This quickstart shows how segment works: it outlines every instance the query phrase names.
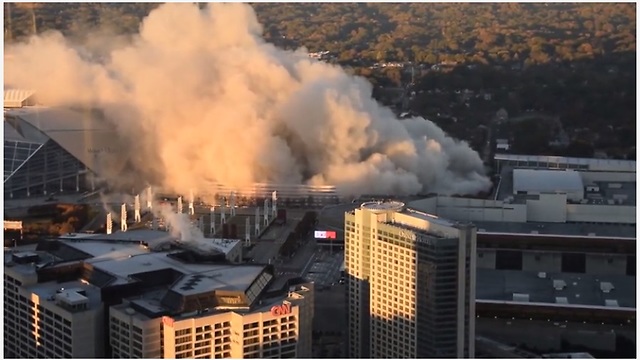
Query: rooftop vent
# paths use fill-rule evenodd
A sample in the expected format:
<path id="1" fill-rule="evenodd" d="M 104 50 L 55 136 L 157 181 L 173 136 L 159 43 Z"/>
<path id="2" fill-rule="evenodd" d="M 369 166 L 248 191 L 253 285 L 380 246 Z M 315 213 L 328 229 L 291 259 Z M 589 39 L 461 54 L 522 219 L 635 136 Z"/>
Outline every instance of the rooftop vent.
<path id="1" fill-rule="evenodd" d="M 555 300 L 557 304 L 569 304 L 567 297 L 556 297 Z"/>
<path id="2" fill-rule="evenodd" d="M 513 293 L 513 301 L 520 302 L 529 302 L 530 297 L 529 294 L 527 294 Z"/>
<path id="3" fill-rule="evenodd" d="M 546 279 L 547 277 L 547 276 L 546 272 L 539 272 L 538 274 L 538 278 L 542 279 Z"/>
<path id="4" fill-rule="evenodd" d="M 135 315 L 135 313 L 136 313 L 134 309 L 129 307 L 125 309 L 125 313 L 129 315 Z"/>
<path id="5" fill-rule="evenodd" d="M 614 299 L 605 299 L 605 306 L 608 307 L 619 307 L 618 301 Z"/>
<path id="6" fill-rule="evenodd" d="M 38 254 L 33 252 L 18 252 L 12 254 L 12 260 L 14 263 L 21 264 L 25 264 L 34 263 L 38 262 L 39 258 Z"/>
<path id="7" fill-rule="evenodd" d="M 615 289 L 615 288 L 612 283 L 608 282 L 601 282 L 600 284 L 600 288 L 603 293 L 609 293 L 613 290 Z"/>
<path id="8" fill-rule="evenodd" d="M 563 280 L 553 280 L 553 286 L 555 290 L 559 291 L 563 290 L 567 286 L 565 281 Z"/>

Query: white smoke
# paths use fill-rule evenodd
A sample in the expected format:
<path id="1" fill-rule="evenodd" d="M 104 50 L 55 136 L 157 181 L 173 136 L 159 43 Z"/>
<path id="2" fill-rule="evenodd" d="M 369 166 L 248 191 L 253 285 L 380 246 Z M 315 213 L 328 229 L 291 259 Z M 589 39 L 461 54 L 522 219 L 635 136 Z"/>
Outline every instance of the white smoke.
<path id="1" fill-rule="evenodd" d="M 86 55 L 89 50 L 72 45 L 58 33 L 47 34 L 7 49 L 11 56 L 4 65 L 7 84 L 36 90 L 39 99 L 49 105 L 83 104 L 102 109 L 125 140 L 136 173 L 100 175 L 117 183 L 127 177 L 136 182 L 148 182 L 168 190 L 187 195 L 192 188 L 197 193 L 206 192 L 213 181 L 238 188 L 257 182 L 326 184 L 334 185 L 345 194 L 379 193 L 403 195 L 430 192 L 467 194 L 485 190 L 489 186 L 480 157 L 467 144 L 450 138 L 432 122 L 419 118 L 399 121 L 389 109 L 381 106 L 370 97 L 372 87 L 365 79 L 350 76 L 339 67 L 309 59 L 304 51 L 284 51 L 264 41 L 261 36 L 262 30 L 251 7 L 243 4 L 212 4 L 202 11 L 194 4 L 165 4 L 153 11 L 142 23 L 139 35 L 129 44 L 114 50 L 101 48 L 100 56 Z"/>
<path id="2" fill-rule="evenodd" d="M 219 250 L 212 241 L 211 239 L 206 239 L 202 231 L 198 227 L 191 223 L 189 216 L 185 214 L 176 213 L 170 204 L 160 204 L 154 203 L 154 214 L 163 218 L 165 222 L 165 226 L 168 224 L 170 228 L 170 234 L 179 241 L 182 245 L 196 250 L 201 253 L 207 254 L 214 253 Z"/>

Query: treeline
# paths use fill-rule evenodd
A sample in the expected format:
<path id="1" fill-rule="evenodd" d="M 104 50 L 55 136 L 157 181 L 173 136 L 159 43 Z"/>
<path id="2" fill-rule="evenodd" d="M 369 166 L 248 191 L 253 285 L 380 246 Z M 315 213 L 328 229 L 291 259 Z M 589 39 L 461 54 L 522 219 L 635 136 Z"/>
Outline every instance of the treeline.
<path id="1" fill-rule="evenodd" d="M 307 47 L 310 51 L 330 51 L 338 56 L 338 61 L 355 64 L 395 61 L 433 64 L 445 62 L 470 63 L 497 63 L 521 61 L 527 64 L 541 64 L 556 61 L 570 61 L 619 52 L 635 52 L 636 7 L 634 3 L 443 3 L 351 3 L 277 3 L 252 4 L 264 29 L 265 39 L 285 48 Z M 4 19 L 5 42 L 18 41 L 34 33 L 57 29 L 69 36 L 84 36 L 89 28 L 99 28 L 117 34 L 131 34 L 137 31 L 140 20 L 159 4 L 148 3 L 35 3 L 5 3 Z"/>
<path id="2" fill-rule="evenodd" d="M 311 51 L 328 50 L 339 54 L 340 60 L 362 59 L 379 62 L 386 61 L 409 61 L 434 64 L 444 62 L 507 62 L 517 60 L 532 63 L 580 59 L 615 52 L 635 51 L 635 4 L 588 3 L 560 4 L 526 4 L 510 3 L 488 4 L 475 3 L 457 4 L 418 3 L 408 4 L 315 4 L 255 4 L 258 16 L 265 27 L 265 35 L 271 41 L 294 47 L 304 45 Z"/>
<path id="3" fill-rule="evenodd" d="M 27 212 L 28 218 L 23 221 L 23 231 L 26 238 L 35 237 L 46 235 L 62 235 L 73 232 L 79 231 L 83 226 L 87 224 L 91 217 L 91 210 L 89 206 L 81 204 L 49 204 L 45 205 L 39 205 L 29 208 Z"/>

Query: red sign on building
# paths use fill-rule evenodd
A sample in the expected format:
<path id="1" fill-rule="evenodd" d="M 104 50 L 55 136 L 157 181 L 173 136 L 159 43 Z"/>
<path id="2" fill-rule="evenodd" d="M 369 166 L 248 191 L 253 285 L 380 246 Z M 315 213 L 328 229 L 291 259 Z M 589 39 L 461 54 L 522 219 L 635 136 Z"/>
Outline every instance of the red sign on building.
<path id="1" fill-rule="evenodd" d="M 174 323 L 174 319 L 170 317 L 166 316 L 163 316 L 162 321 L 165 326 L 173 327 Z"/>
<path id="2" fill-rule="evenodd" d="M 291 313 L 291 304 L 287 303 L 283 303 L 282 305 L 276 305 L 271 308 L 271 314 L 274 316 L 282 316 L 287 315 Z"/>

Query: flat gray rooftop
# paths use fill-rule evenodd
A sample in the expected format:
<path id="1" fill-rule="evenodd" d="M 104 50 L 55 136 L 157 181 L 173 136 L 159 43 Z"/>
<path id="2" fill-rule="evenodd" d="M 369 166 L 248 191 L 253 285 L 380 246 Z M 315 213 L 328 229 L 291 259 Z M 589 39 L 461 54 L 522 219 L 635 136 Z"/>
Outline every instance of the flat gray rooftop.
<path id="1" fill-rule="evenodd" d="M 615 237 L 628 238 L 635 241 L 636 235 L 636 225 L 618 224 L 602 224 L 580 223 L 526 223 L 504 222 L 474 221 L 479 233 L 486 232 L 508 233 L 521 234 L 530 234 L 535 231 L 541 234 L 576 236 L 588 236 L 588 234 L 594 234 L 599 237 Z"/>
<path id="2" fill-rule="evenodd" d="M 27 290 L 38 295 L 41 302 L 50 301 L 54 301 L 49 299 L 56 295 L 56 291 L 63 289 L 77 289 L 85 291 L 88 302 L 88 308 L 91 309 L 101 306 L 101 294 L 100 289 L 92 285 L 84 283 L 80 281 L 71 281 L 69 282 L 61 282 L 63 283 L 53 282 L 39 283 L 29 287 L 27 287 Z"/>
<path id="3" fill-rule="evenodd" d="M 603 275 L 599 276 L 583 274 L 563 273 L 546 273 L 546 278 L 539 278 L 537 272 L 527 272 L 511 270 L 477 269 L 476 300 L 513 301 L 514 294 L 529 294 L 529 302 L 557 304 L 556 298 L 566 298 L 569 305 L 606 306 L 605 300 L 616 300 L 620 307 L 636 308 L 636 277 L 617 275 Z M 600 282 L 609 282 L 615 288 L 608 293 L 601 292 Z M 567 286 L 562 290 L 555 290 L 554 285 L 554 280 L 562 280 Z"/>
<path id="4" fill-rule="evenodd" d="M 264 270 L 264 266 L 254 265 L 246 265 L 242 266 L 219 266 L 214 269 L 184 276 L 173 286 L 174 291 L 179 292 L 184 295 L 189 295 L 202 293 L 208 291 L 216 290 L 239 291 L 244 292 L 259 275 Z"/>

